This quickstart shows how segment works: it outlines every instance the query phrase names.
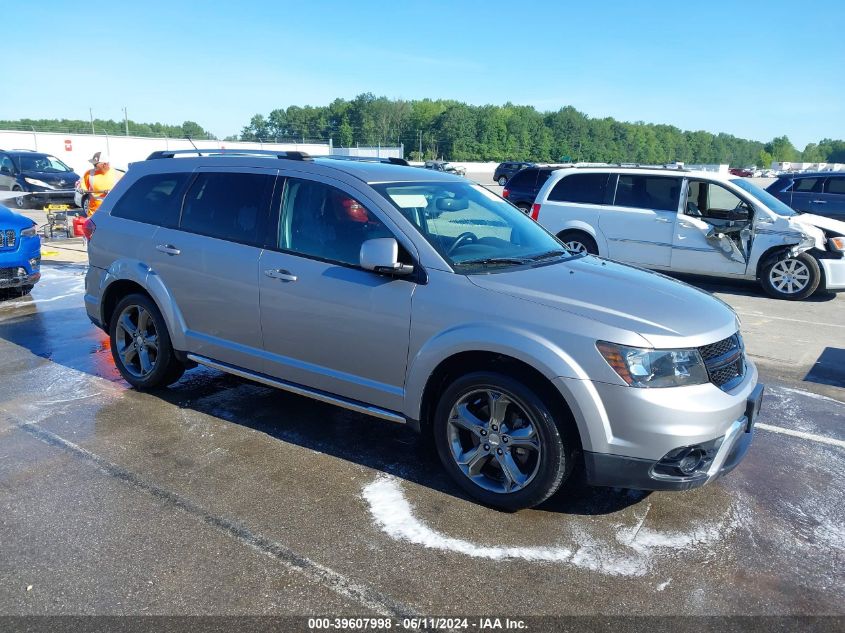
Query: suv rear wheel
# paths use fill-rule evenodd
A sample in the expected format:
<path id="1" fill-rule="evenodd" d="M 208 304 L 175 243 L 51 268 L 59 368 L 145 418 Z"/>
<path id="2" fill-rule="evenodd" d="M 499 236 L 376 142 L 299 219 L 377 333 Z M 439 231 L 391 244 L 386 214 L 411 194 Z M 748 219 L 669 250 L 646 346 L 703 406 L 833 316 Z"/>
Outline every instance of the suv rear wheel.
<path id="1" fill-rule="evenodd" d="M 806 298 L 816 291 L 821 281 L 821 274 L 819 264 L 813 256 L 807 253 L 801 253 L 794 257 L 771 258 L 763 268 L 760 280 L 764 290 L 772 297 L 790 300 L 798 300 Z"/>
<path id="2" fill-rule="evenodd" d="M 467 492 L 487 505 L 513 510 L 531 507 L 541 503 L 557 491 L 572 470 L 574 449 L 563 425 L 559 427 L 550 409 L 532 388 L 509 376 L 491 372 L 475 372 L 456 379 L 442 395 L 436 409 L 433 427 L 435 443 L 439 457 L 452 478 Z"/>
<path id="3" fill-rule="evenodd" d="M 498 178 L 498 184 L 503 187 L 505 186 L 508 180 L 507 176 L 503 175 Z"/>
<path id="4" fill-rule="evenodd" d="M 125 380 L 139 390 L 143 390 L 166 386 L 178 380 L 186 369 L 175 356 L 164 320 L 158 308 L 148 296 L 140 294 L 132 294 L 125 297 L 117 304 L 111 317 L 109 327 L 111 352 L 118 369 Z"/>

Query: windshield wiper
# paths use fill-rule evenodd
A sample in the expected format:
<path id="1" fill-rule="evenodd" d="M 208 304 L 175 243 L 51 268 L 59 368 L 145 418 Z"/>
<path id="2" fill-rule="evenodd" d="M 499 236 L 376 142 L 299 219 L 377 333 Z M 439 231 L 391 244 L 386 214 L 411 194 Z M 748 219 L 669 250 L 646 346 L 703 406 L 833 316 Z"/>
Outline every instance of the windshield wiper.
<path id="1" fill-rule="evenodd" d="M 492 257 L 490 258 L 483 258 L 456 262 L 456 265 L 475 265 L 484 266 L 501 264 L 502 265 L 520 265 L 526 263 L 531 260 L 526 259 L 507 257 Z"/>
<path id="2" fill-rule="evenodd" d="M 561 256 L 572 255 L 573 253 L 567 250 L 558 249 L 545 252 L 528 258 L 532 261 L 537 261 L 545 259 L 549 259 L 555 257 Z"/>

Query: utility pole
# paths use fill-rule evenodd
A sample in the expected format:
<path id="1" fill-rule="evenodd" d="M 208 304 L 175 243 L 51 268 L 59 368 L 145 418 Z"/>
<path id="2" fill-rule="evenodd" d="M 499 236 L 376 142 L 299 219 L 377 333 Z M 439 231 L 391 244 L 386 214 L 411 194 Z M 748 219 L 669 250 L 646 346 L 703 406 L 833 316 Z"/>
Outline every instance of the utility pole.
<path id="1" fill-rule="evenodd" d="M 418 130 L 419 136 L 419 156 L 418 160 L 422 160 L 422 130 Z"/>
<path id="2" fill-rule="evenodd" d="M 90 121 L 91 123 L 92 135 L 95 135 L 94 123 L 93 116 L 93 112 L 91 107 L 89 107 L 89 111 Z"/>
<path id="3" fill-rule="evenodd" d="M 126 106 L 124 106 L 123 109 L 125 124 L 125 135 L 129 137 L 128 119 L 128 115 Z"/>

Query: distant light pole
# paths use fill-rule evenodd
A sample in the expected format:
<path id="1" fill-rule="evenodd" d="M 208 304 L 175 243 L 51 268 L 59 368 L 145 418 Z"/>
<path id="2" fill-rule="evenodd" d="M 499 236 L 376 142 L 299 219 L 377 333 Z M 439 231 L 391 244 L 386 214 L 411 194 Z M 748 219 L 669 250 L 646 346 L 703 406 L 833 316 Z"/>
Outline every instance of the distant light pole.
<path id="1" fill-rule="evenodd" d="M 92 108 L 89 107 L 89 114 L 91 123 L 92 135 L 95 135 L 94 122 L 93 117 L 93 113 Z"/>
<path id="2" fill-rule="evenodd" d="M 125 135 L 129 137 L 128 119 L 128 115 L 126 106 L 124 106 L 123 109 L 125 124 Z"/>

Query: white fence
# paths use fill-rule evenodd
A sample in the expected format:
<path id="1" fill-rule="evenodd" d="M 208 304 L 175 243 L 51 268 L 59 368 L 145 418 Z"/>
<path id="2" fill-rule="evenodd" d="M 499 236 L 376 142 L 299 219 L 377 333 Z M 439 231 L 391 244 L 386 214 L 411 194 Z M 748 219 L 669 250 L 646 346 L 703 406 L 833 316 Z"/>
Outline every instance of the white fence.
<path id="1" fill-rule="evenodd" d="M 114 167 L 125 170 L 131 162 L 143 160 L 153 151 L 164 150 L 193 149 L 191 142 L 184 139 L 156 138 L 125 136 L 9 131 L 0 130 L 0 149 L 28 149 L 51 154 L 59 158 L 80 175 L 92 166 L 88 162 L 95 152 L 107 152 Z M 314 155 L 328 155 L 332 154 L 360 156 L 402 157 L 403 147 L 390 147 L 332 148 L 331 143 L 273 143 L 194 140 L 196 147 L 200 149 L 301 151 Z"/>

